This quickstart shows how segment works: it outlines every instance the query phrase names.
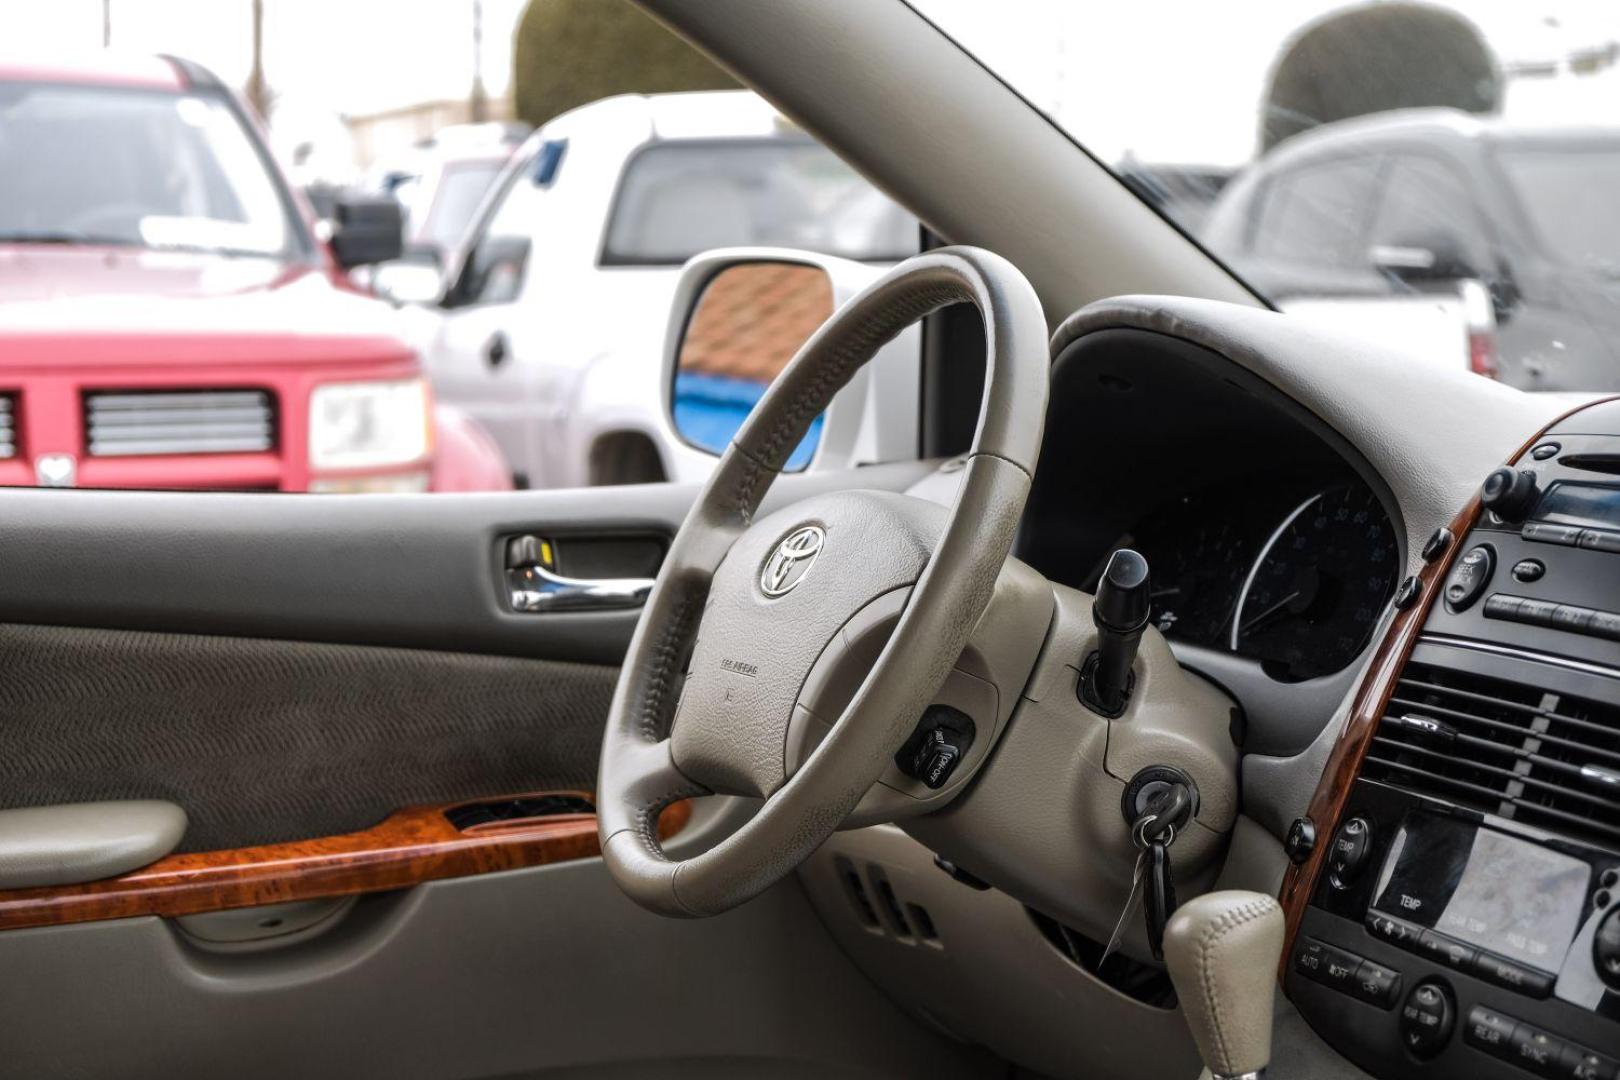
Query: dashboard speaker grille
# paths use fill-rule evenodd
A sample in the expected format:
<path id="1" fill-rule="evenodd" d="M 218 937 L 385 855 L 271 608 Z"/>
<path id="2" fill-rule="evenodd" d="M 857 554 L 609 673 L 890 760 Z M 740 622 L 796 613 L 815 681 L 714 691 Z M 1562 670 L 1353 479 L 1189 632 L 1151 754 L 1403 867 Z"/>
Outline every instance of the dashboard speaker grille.
<path id="1" fill-rule="evenodd" d="M 191 390 L 151 392 L 90 392 L 84 398 L 88 453 L 96 457 L 261 452 L 275 448 L 275 421 L 272 394 L 259 390 Z"/>
<path id="2" fill-rule="evenodd" d="M 1404 672 L 1383 717 L 1362 769 L 1364 777 L 1536 826 L 1567 837 L 1620 849 L 1620 707 L 1572 696 L 1549 693 L 1530 685 L 1412 662 Z"/>

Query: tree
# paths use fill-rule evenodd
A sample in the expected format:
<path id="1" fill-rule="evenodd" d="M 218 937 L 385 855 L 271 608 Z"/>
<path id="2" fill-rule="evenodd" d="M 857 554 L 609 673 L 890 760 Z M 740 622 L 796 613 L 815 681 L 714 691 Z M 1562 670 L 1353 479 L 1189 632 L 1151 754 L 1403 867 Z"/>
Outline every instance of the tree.
<path id="1" fill-rule="evenodd" d="M 537 126 L 570 109 L 611 95 L 738 88 L 737 80 L 627 0 L 530 0 L 515 35 L 513 85 L 515 111 L 520 118 Z"/>
<path id="2" fill-rule="evenodd" d="M 1392 2 L 1359 5 L 1337 11 L 1307 26 L 1284 49 L 1272 73 L 1261 116 L 1261 150 L 1312 127 L 1342 119 L 1400 108 L 1446 106 L 1474 113 L 1494 112 L 1501 100 L 1502 77 L 1496 58 L 1476 27 L 1461 15 L 1426 3 Z"/>

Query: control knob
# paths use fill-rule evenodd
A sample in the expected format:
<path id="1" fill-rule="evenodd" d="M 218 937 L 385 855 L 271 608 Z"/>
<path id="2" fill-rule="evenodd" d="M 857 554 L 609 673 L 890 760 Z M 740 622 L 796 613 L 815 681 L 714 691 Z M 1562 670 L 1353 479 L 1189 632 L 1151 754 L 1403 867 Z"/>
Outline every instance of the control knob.
<path id="1" fill-rule="evenodd" d="M 1505 522 L 1516 523 L 1523 521 L 1530 513 L 1540 494 L 1535 473 L 1528 470 L 1517 470 L 1504 465 L 1492 472 L 1482 485 L 1480 497 L 1484 506 Z"/>
<path id="2" fill-rule="evenodd" d="M 1620 906 L 1612 907 L 1597 928 L 1593 941 L 1593 960 L 1599 977 L 1611 990 L 1620 991 Z"/>

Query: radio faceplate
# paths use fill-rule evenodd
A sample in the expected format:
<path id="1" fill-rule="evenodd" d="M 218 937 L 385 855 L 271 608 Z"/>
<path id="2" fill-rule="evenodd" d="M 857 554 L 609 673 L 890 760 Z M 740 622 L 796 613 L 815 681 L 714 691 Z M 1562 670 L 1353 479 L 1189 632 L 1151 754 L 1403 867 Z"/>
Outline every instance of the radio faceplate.
<path id="1" fill-rule="evenodd" d="M 1577 411 L 1538 437 L 1485 487 L 1482 502 L 1501 514 L 1469 508 L 1425 550 L 1414 605 L 1398 613 L 1371 664 L 1308 812 L 1325 839 L 1284 882 L 1283 897 L 1295 930 L 1283 968 L 1284 988 L 1311 1026 L 1346 1057 L 1377 1077 L 1461 1077 L 1512 1080 L 1533 1076 L 1602 1080 L 1620 1079 L 1620 403 L 1620 399 Z"/>
<path id="2" fill-rule="evenodd" d="M 1310 1024 L 1336 1049 L 1375 1076 L 1517 1078 L 1528 1075 L 1611 1078 L 1620 1070 L 1620 997 L 1597 976 L 1592 944 L 1596 928 L 1620 906 L 1620 854 L 1553 838 L 1533 829 L 1366 780 L 1356 781 L 1339 828 L 1362 822 L 1366 849 L 1353 873 L 1321 875 L 1287 963 L 1284 986 Z M 1541 1067 L 1516 1054 L 1512 1040 L 1520 1034 L 1524 1054 L 1554 1053 Z M 1426 1014 L 1419 1001 L 1433 998 L 1440 1006 Z M 1493 1028 L 1476 1030 L 1489 1017 Z"/>

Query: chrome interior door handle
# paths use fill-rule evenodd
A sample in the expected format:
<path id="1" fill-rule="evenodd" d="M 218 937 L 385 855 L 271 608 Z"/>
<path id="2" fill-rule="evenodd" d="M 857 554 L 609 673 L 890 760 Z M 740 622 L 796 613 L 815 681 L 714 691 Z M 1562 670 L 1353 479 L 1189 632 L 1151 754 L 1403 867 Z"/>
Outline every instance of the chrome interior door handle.
<path id="1" fill-rule="evenodd" d="M 511 606 L 517 612 L 539 613 L 637 608 L 644 603 L 654 584 L 653 578 L 618 578 L 584 579 L 564 576 L 537 565 L 511 568 L 506 572 Z"/>

